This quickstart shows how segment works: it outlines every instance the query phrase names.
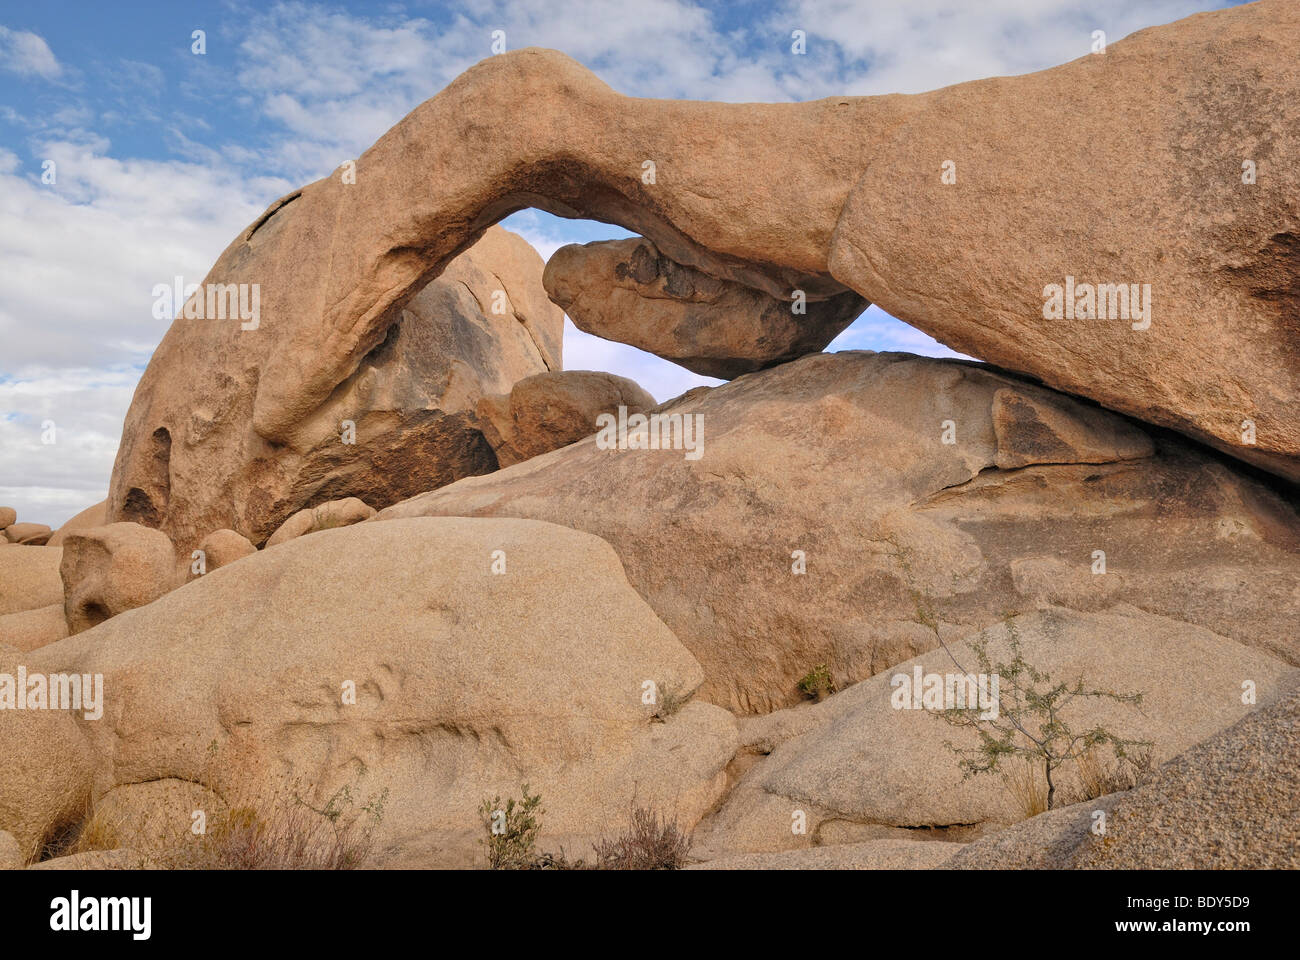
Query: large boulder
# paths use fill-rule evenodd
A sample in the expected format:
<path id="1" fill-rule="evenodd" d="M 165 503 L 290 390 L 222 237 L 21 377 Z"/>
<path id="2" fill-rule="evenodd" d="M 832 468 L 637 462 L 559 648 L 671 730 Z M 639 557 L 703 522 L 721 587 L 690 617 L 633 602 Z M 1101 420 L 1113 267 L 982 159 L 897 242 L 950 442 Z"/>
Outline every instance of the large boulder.
<path id="1" fill-rule="evenodd" d="M 339 500 L 331 501 L 297 512 L 287 519 L 267 540 L 266 546 L 270 547 L 307 534 L 361 522 L 375 515 L 376 510 L 357 498 L 346 498 Z"/>
<path id="2" fill-rule="evenodd" d="M 560 367 L 563 313 L 548 300 L 541 285 L 542 259 L 522 238 L 494 227 L 434 280 L 422 284 L 394 303 L 374 292 L 388 304 L 379 328 L 363 334 L 367 346 L 341 368 L 331 370 L 327 393 L 296 409 L 292 430 L 269 436 L 252 423 L 254 399 L 275 373 L 265 365 L 300 334 L 300 311 L 320 293 L 312 287 L 333 269 L 312 261 L 324 241 L 318 224 L 309 239 L 296 235 L 297 250 L 282 246 L 286 227 L 308 203 L 291 197 L 237 239 L 214 268 L 207 282 L 260 284 L 260 320 L 255 329 L 242 329 L 239 320 L 176 319 L 143 376 L 126 419 L 108 499 L 108 519 L 160 527 L 187 557 L 203 536 L 216 529 L 232 529 L 259 545 L 294 512 L 326 501 L 354 496 L 379 507 L 459 478 L 496 469 L 496 460 L 478 427 L 474 412 L 480 396 L 508 392 L 517 379 Z M 341 328 L 332 336 L 319 329 L 310 351 L 324 368 L 349 333 Z"/>
<path id="3" fill-rule="evenodd" d="M 974 363 L 847 351 L 815 355 L 690 394 L 659 412 L 693 420 L 701 442 L 695 449 L 635 449 L 631 429 L 621 449 L 603 449 L 594 437 L 484 477 L 470 478 L 383 510 L 375 519 L 442 515 L 530 517 L 583 529 L 612 543 L 637 590 L 705 667 L 704 698 L 738 712 L 763 712 L 800 701 L 799 680 L 824 663 L 839 689 L 936 646 L 917 602 L 933 608 L 943 635 L 954 639 L 999 621 L 1009 606 L 1023 611 L 1051 603 L 1088 611 L 1123 602 L 1209 629 L 1300 665 L 1300 645 L 1294 627 L 1300 607 L 1300 518 L 1279 494 L 1173 436 L 1150 434 L 1120 417 Z M 659 423 L 678 438 L 684 420 Z"/>
<path id="4" fill-rule="evenodd" d="M 62 548 L 44 546 L 7 549 L 0 549 L 0 616 L 45 607 L 51 604 L 63 602 L 64 592 L 59 572 L 62 555 Z"/>
<path id="5" fill-rule="evenodd" d="M 10 543 L 36 546 L 45 545 L 50 538 L 52 531 L 48 525 L 30 522 L 22 522 L 9 525 L 3 531 L 5 537 Z"/>
<path id="6" fill-rule="evenodd" d="M 1026 815 L 997 774 L 965 777 L 956 750 L 969 750 L 979 743 L 973 728 L 948 725 L 928 709 L 914 708 L 921 695 L 913 679 L 985 673 L 968 640 L 899 664 L 791 717 L 767 721 L 766 740 L 748 735 L 754 749 L 768 752 L 744 774 L 724 805 L 696 832 L 700 850 L 714 853 L 782 849 L 825 841 L 881 837 L 881 827 L 903 832 L 923 828 L 961 839 L 1024 819 Z M 1300 678 L 1300 671 L 1258 651 L 1204 630 L 1121 605 L 1103 614 L 1049 609 L 1022 615 L 970 639 L 985 642 L 992 666 L 1011 660 L 1013 637 L 1029 665 L 1059 682 L 1143 697 L 1138 706 L 1105 698 L 1078 697 L 1059 710 L 1059 717 L 1079 734 L 1098 726 L 1127 739 L 1149 742 L 1151 759 L 1159 763 L 1202 741 L 1254 710 L 1243 695 L 1247 680 L 1261 704 L 1276 699 Z M 1081 790 L 1078 767 L 1070 761 L 1053 774 L 1058 806 Z M 1018 700 L 1011 676 L 1002 676 L 996 700 L 1004 711 Z M 807 832 L 793 833 L 790 826 L 795 810 L 803 810 Z M 1003 772 L 1018 775 L 1022 760 L 1004 760 Z M 1042 721 L 1030 714 L 1020 720 L 1034 733 Z M 1113 766 L 1109 748 L 1100 748 L 1097 761 Z M 1040 770 L 1036 771 L 1038 787 L 1047 790 Z"/>
<path id="7" fill-rule="evenodd" d="M 507 395 L 486 396 L 478 402 L 477 413 L 483 433 L 492 447 L 500 466 L 504 467 L 573 443 L 596 432 L 598 416 L 606 413 L 616 416 L 621 406 L 625 415 L 646 413 L 657 405 L 654 398 L 630 379 L 607 373 L 588 371 L 553 371 L 520 380 Z"/>
<path id="8" fill-rule="evenodd" d="M 17 522 L 17 514 L 15 509 L 11 507 L 0 506 L 0 531 L 1 531 Z"/>
<path id="9" fill-rule="evenodd" d="M 730 378 L 822 350 L 868 306 L 865 300 L 851 291 L 811 303 L 798 301 L 799 292 L 791 290 L 782 299 L 745 284 L 718 278 L 671 260 L 644 237 L 561 247 L 547 262 L 543 280 L 548 294 L 584 332 L 641 348 L 705 376 Z"/>
<path id="10" fill-rule="evenodd" d="M 381 861 L 430 865 L 481 863 L 479 805 L 494 795 L 520 797 L 523 783 L 542 795 L 546 812 L 541 846 L 581 856 L 587 842 L 619 829 L 633 801 L 660 809 L 689 829 L 719 798 L 736 741 L 735 719 L 713 705 L 685 701 L 702 680 L 700 666 L 628 585 L 612 548 L 591 535 L 532 521 L 453 518 L 356 525 L 302 537 L 210 573 L 160 599 L 30 655 L 28 669 L 103 674 L 108 697 L 102 721 L 82 723 L 96 756 L 96 802 L 119 787 L 167 779 L 206 785 L 231 803 L 256 803 L 293 787 L 317 809 L 345 785 L 358 805 L 387 794 L 376 849 Z M 148 793 L 117 791 L 117 811 L 149 808 Z"/>
<path id="11" fill-rule="evenodd" d="M 1044 814 L 964 848 L 946 865 L 962 869 L 1077 868 L 1136 870 L 1167 869 L 1233 870 L 1248 869 L 1296 870 L 1300 865 L 1300 688 L 1292 687 L 1286 694 L 1165 764 L 1151 781 L 1133 790 Z M 1098 810 L 1105 813 L 1104 832 L 1098 832 Z"/>
<path id="12" fill-rule="evenodd" d="M 64 592 L 64 608 L 70 633 L 79 633 L 123 612 L 152 602 L 177 585 L 177 562 L 172 543 L 163 532 L 134 523 L 123 522 L 80 529 L 69 534 L 64 542 L 60 571 Z"/>
<path id="13" fill-rule="evenodd" d="M 211 571 L 257 552 L 257 548 L 246 538 L 232 530 L 224 529 L 210 533 L 200 542 L 199 549 L 203 552 L 205 571 Z"/>

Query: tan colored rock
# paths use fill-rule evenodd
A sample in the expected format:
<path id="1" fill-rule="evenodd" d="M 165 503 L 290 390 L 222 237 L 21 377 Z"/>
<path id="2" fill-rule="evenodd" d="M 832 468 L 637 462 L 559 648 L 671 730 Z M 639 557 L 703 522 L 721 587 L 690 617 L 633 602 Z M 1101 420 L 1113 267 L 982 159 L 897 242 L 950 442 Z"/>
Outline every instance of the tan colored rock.
<path id="1" fill-rule="evenodd" d="M 686 868 L 696 870 L 881 870 L 926 869 L 942 867 L 965 845 L 958 843 L 896 839 L 811 847 L 795 850 L 730 856 L 691 865 Z"/>
<path id="2" fill-rule="evenodd" d="M 699 374 L 726 379 L 822 350 L 869 305 L 864 299 L 849 291 L 827 299 L 793 304 L 798 294 L 792 289 L 779 298 L 741 283 L 720 279 L 672 260 L 644 237 L 561 247 L 548 260 L 543 280 L 550 298 L 563 308 L 579 329 L 603 338 L 632 345 L 679 364 Z"/>
<path id="3" fill-rule="evenodd" d="M 21 652 L 28 652 L 68 636 L 68 628 L 62 601 L 46 606 L 0 616 L 0 643 L 12 647 Z"/>
<path id="4" fill-rule="evenodd" d="M 11 524 L 4 529 L 4 535 L 9 542 L 26 545 L 45 545 L 52 532 L 48 525 L 36 523 L 25 522 Z"/>
<path id="5" fill-rule="evenodd" d="M 8 550 L 0 549 L 0 615 L 36 609 L 63 601 L 63 586 L 59 574 L 62 552 L 61 548 L 42 546 Z"/>
<path id="6" fill-rule="evenodd" d="M 0 530 L 7 528 L 17 522 L 17 514 L 13 507 L 0 507 Z"/>
<path id="7" fill-rule="evenodd" d="M 256 553 L 257 549 L 249 540 L 233 530 L 225 529 L 208 534 L 201 542 L 198 548 L 204 552 L 205 567 L 208 572 L 225 566 L 241 558 Z"/>
<path id="8" fill-rule="evenodd" d="M 349 498 L 329 502 L 295 513 L 268 538 L 266 546 L 271 547 L 301 536 L 319 531 L 353 524 L 366 520 L 375 515 L 375 510 L 357 498 Z"/>
<path id="9" fill-rule="evenodd" d="M 129 849 L 115 849 L 111 850 L 92 850 L 44 861 L 30 865 L 27 869 L 34 870 L 81 871 L 90 870 L 136 870 L 156 868 L 145 856 Z"/>
<path id="10" fill-rule="evenodd" d="M 597 432 L 597 419 L 603 412 L 617 416 L 620 405 L 627 414 L 646 413 L 657 405 L 653 397 L 631 380 L 613 374 L 590 371 L 555 371 L 532 376 L 519 381 L 508 394 L 485 397 L 478 404 L 477 413 L 484 435 L 493 448 L 500 466 L 504 467 L 568 445 Z"/>
<path id="11" fill-rule="evenodd" d="M 1126 792 L 1041 815 L 965 848 L 949 865 L 954 868 L 1200 869 L 1205 870 L 1258 869 L 1295 870 L 1300 864 L 1300 690 L 1292 689 L 1283 697 L 1250 713 L 1237 723 L 1163 765 L 1151 782 Z M 1100 837 L 1092 832 L 1094 810 L 1106 811 L 1106 834 Z"/>
<path id="12" fill-rule="evenodd" d="M 297 409 L 291 431 L 267 438 L 252 425 L 254 397 L 273 373 L 266 364 L 301 333 L 302 307 L 318 295 L 312 286 L 334 268 L 282 245 L 286 229 L 315 252 L 335 225 L 315 224 L 306 238 L 297 235 L 298 213 L 312 206 L 305 197 L 288 202 L 233 243 L 207 280 L 259 283 L 261 316 L 257 330 L 241 330 L 241 322 L 177 319 L 145 372 L 127 417 L 109 496 L 108 519 L 134 521 L 168 532 L 184 557 L 213 529 L 232 529 L 259 545 L 293 513 L 311 504 L 354 496 L 380 506 L 497 466 L 473 414 L 480 396 L 508 392 L 517 379 L 560 367 L 563 315 L 541 288 L 542 259 L 525 240 L 496 227 L 488 231 L 434 280 L 432 275 L 397 302 L 389 301 L 379 326 L 363 335 L 368 345 L 334 372 L 327 394 Z M 318 326 L 312 351 L 331 366 L 340 344 Z M 307 310 L 319 320 L 321 306 Z"/>
<path id="13" fill-rule="evenodd" d="M 898 709 L 898 676 L 963 674 L 982 672 L 968 642 L 951 644 L 952 655 L 937 649 L 863 681 L 807 710 L 807 730 L 780 743 L 747 771 L 722 807 L 696 830 L 700 849 L 714 853 L 783 849 L 816 843 L 827 825 L 843 823 L 951 831 L 955 827 L 993 830 L 1025 818 L 998 776 L 963 777 L 958 756 L 945 743 L 966 749 L 978 743 L 973 730 L 951 726 L 923 709 Z M 1145 695 L 1141 707 L 1081 697 L 1065 707 L 1061 716 L 1079 732 L 1099 725 L 1125 738 L 1150 741 L 1157 763 L 1184 751 L 1251 712 L 1242 702 L 1243 681 L 1254 681 L 1261 704 L 1273 701 L 1295 684 L 1300 671 L 1221 636 L 1121 605 L 1106 613 L 1081 613 L 1055 608 L 1018 616 L 1014 622 L 1025 660 L 1061 683 L 1083 678 L 1086 687 Z M 1076 768 L 1067 764 L 1054 777 L 1061 804 L 1080 788 Z M 1008 655 L 1006 625 L 985 631 L 992 663 Z M 795 836 L 789 828 L 796 808 L 807 813 L 807 835 Z M 1000 698 L 1010 704 L 1014 692 L 1004 687 Z"/>
<path id="14" fill-rule="evenodd" d="M 719 798 L 736 741 L 735 719 L 712 705 L 690 702 L 660 723 L 642 701 L 645 681 L 685 696 L 703 679 L 698 664 L 628 585 L 612 549 L 594 536 L 531 521 L 452 518 L 355 525 L 304 537 L 210 573 L 162 598 L 30 655 L 30 669 L 102 673 L 109 693 L 103 721 L 84 724 L 98 757 L 97 799 L 117 786 L 169 779 L 207 784 L 225 798 L 266 797 L 296 781 L 312 802 L 322 802 L 346 784 L 359 804 L 389 791 L 375 850 L 379 863 L 481 864 L 479 804 L 494 795 L 519 797 L 523 782 L 542 794 L 546 809 L 542 849 L 584 850 L 591 839 L 620 826 L 633 798 L 674 814 L 687 829 Z M 504 552 L 505 574 L 492 573 L 497 550 Z M 195 637 L 202 637 L 203 656 L 193 656 Z"/>
<path id="15" fill-rule="evenodd" d="M 18 844 L 23 863 L 37 856 L 43 843 L 79 822 L 90 808 L 93 767 L 91 749 L 79 722 L 84 714 L 54 709 L 26 709 L 0 708 L 0 783 L 0 830 L 11 834 Z M 28 678 L 43 671 L 33 664 L 32 655 L 21 653 L 11 647 L 0 646 L 0 697 L 15 697 L 19 666 L 26 666 Z"/>
<path id="16" fill-rule="evenodd" d="M 1061 603 L 1086 611 L 1122 602 L 1215 631 L 1300 666 L 1300 645 L 1295 630 L 1300 604 L 1300 517 L 1280 496 L 1211 455 L 1166 436 L 1153 441 L 1121 418 L 973 363 L 844 351 L 811 356 L 688 396 L 663 412 L 700 417 L 703 442 L 696 460 L 682 450 L 599 449 L 592 438 L 484 477 L 468 479 L 381 511 L 376 519 L 423 515 L 521 516 L 568 525 L 601 536 L 616 548 L 633 584 L 705 668 L 704 698 L 740 713 L 763 712 L 800 702 L 799 679 L 825 663 L 839 689 L 934 647 L 934 635 L 921 624 L 913 589 L 932 599 L 944 636 L 955 640 L 1000 620 L 1006 610 Z M 1009 390 L 1033 416 L 994 418 L 1010 406 Z M 1042 450 L 1050 461 L 1006 470 L 997 464 L 1038 459 Z M 1105 553 L 1105 574 L 1094 573 L 1097 550 Z"/>
<path id="17" fill-rule="evenodd" d="M 5 831 L 0 831 L 0 869 L 11 869 L 23 866 L 24 861 L 20 845 L 13 835 Z"/>
<path id="18" fill-rule="evenodd" d="M 176 585 L 176 559 L 172 544 L 164 533 L 138 524 L 124 522 L 78 530 L 69 534 L 64 542 L 60 573 L 64 590 L 64 607 L 70 633 L 79 633 L 127 610 L 151 603 Z"/>
<path id="19" fill-rule="evenodd" d="M 107 514 L 107 501 L 101 501 L 76 514 L 55 531 L 50 538 L 47 545 L 52 546 L 61 545 L 67 535 L 74 531 L 91 527 L 102 526 L 108 523 Z"/>

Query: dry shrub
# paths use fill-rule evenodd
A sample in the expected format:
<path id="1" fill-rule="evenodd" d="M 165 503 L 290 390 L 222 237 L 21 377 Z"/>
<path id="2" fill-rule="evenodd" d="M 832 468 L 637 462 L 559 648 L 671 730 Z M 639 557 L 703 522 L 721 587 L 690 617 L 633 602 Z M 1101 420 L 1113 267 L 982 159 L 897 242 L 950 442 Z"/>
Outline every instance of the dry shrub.
<path id="1" fill-rule="evenodd" d="M 1038 765 L 1024 759 L 1021 763 L 1009 764 L 1010 768 L 1002 775 L 1002 781 L 1019 808 L 1024 819 L 1029 819 L 1048 810 L 1047 795 L 1047 787 Z"/>
<path id="2" fill-rule="evenodd" d="M 634 870 L 679 870 L 686 864 L 691 844 L 690 837 L 681 832 L 675 819 L 669 821 L 651 809 L 638 806 L 632 810 L 628 831 L 614 840 L 604 840 L 595 845 L 595 869 Z"/>
<path id="3" fill-rule="evenodd" d="M 1150 750 L 1131 751 L 1116 755 L 1109 763 L 1098 749 L 1094 747 L 1087 750 L 1076 759 L 1076 770 L 1081 784 L 1069 802 L 1080 802 L 1097 799 L 1108 794 L 1130 790 L 1149 781 L 1155 768 L 1154 758 Z"/>

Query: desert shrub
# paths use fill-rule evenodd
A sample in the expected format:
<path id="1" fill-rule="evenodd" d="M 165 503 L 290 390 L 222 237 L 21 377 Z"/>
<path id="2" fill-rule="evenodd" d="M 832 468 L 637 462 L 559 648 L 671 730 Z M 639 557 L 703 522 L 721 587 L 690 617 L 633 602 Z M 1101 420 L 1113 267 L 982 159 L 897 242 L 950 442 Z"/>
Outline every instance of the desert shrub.
<path id="1" fill-rule="evenodd" d="M 541 828 L 541 817 L 545 814 L 540 794 L 530 796 L 528 784 L 523 784 L 522 789 L 523 799 L 518 802 L 512 797 L 503 802 L 499 796 L 482 802 L 479 813 L 487 832 L 487 839 L 479 841 L 487 847 L 489 869 L 531 869 L 539 866 L 539 856 L 536 850 L 536 840 Z"/>
<path id="2" fill-rule="evenodd" d="M 595 845 L 595 868 L 619 870 L 679 870 L 686 864 L 691 844 L 689 837 L 681 832 L 675 819 L 670 821 L 649 808 L 637 807 L 632 811 L 628 829 L 623 835 L 611 840 L 603 840 Z"/>
<path id="3" fill-rule="evenodd" d="M 662 722 L 679 712 L 692 696 L 693 691 L 685 691 L 673 686 L 656 684 L 656 707 L 651 719 Z"/>
<path id="4" fill-rule="evenodd" d="M 798 681 L 798 688 L 805 696 L 820 702 L 835 691 L 834 683 L 826 664 L 819 664 Z"/>

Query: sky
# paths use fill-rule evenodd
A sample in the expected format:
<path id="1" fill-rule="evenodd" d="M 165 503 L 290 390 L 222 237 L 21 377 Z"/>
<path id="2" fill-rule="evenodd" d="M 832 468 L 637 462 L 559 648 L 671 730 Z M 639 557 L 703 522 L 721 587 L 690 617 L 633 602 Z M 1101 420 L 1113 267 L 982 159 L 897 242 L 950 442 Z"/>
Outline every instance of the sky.
<path id="1" fill-rule="evenodd" d="M 273 200 L 355 158 L 398 120 L 492 50 L 493 31 L 504 31 L 507 49 L 539 45 L 563 50 L 626 95 L 723 101 L 802 101 L 829 96 L 921 92 L 961 81 L 1040 70 L 1087 54 L 1099 28 L 1111 43 L 1132 31 L 1231 3 L 1220 0 L 779 0 L 706 4 L 687 0 L 335 3 L 228 0 L 142 0 L 126 3 L 0 0 L 0 504 L 15 507 L 21 520 L 57 525 L 105 496 L 122 425 L 136 382 L 169 323 L 152 317 L 152 288 L 179 275 L 198 283 L 227 244 Z M 709 380 L 637 349 L 584 335 L 566 321 L 564 367 L 608 371 L 633 378 L 662 401 Z M 953 355 L 929 337 L 871 307 L 829 347 Z M 611 224 L 563 220 L 529 209 L 505 220 L 545 257 L 564 244 L 630 235 Z M 793 53 L 795 30 L 806 34 L 806 53 Z M 204 31 L 204 52 L 195 52 L 195 30 Z"/>

